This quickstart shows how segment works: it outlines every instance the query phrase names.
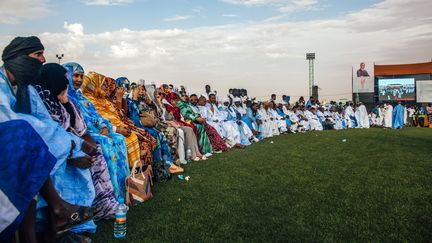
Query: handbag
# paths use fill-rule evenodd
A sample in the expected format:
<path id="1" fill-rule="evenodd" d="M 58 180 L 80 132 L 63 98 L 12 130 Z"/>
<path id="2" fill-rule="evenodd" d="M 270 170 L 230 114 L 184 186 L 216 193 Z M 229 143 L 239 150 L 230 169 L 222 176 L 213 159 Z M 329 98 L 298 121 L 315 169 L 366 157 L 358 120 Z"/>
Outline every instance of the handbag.
<path id="1" fill-rule="evenodd" d="M 151 111 L 142 111 L 144 112 L 140 112 L 140 118 L 141 124 L 145 127 L 153 127 L 155 126 L 157 122 L 154 113 Z"/>
<path id="2" fill-rule="evenodd" d="M 153 196 L 151 189 L 152 183 L 152 169 L 151 165 L 148 165 L 144 172 L 141 166 L 137 168 L 137 164 L 141 162 L 135 162 L 132 168 L 131 173 L 126 179 L 126 203 L 129 205 L 135 206 L 145 201 L 150 200 Z"/>

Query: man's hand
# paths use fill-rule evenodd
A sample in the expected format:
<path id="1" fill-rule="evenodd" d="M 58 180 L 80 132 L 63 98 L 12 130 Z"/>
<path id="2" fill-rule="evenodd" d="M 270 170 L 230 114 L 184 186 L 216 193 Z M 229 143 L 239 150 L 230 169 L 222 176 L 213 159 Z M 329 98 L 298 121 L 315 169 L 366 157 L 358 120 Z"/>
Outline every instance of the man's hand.
<path id="1" fill-rule="evenodd" d="M 205 119 L 201 117 L 197 118 L 196 121 L 200 123 L 204 123 Z"/>

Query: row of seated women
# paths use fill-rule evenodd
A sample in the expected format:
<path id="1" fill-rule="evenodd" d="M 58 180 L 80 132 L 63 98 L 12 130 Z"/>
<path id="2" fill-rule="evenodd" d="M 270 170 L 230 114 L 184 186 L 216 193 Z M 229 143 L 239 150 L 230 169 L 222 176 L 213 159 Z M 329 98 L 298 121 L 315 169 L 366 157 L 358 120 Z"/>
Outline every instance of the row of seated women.
<path id="1" fill-rule="evenodd" d="M 193 161 L 206 160 L 214 153 L 228 150 L 227 144 L 217 131 L 191 110 L 191 107 L 166 85 L 154 90 L 149 94 L 143 85 L 131 84 L 127 78 L 114 79 L 95 72 L 85 73 L 83 67 L 76 63 L 67 63 L 62 66 L 54 63 L 42 65 L 45 61 L 43 54 L 44 48 L 38 37 L 17 37 L 5 49 L 2 56 L 4 65 L 0 70 L 0 132 L 0 141 L 8 145 L 1 149 L 8 166 L 1 173 L 17 174 L 8 186 L 4 180 L 0 180 L 0 203 L 8 198 L 9 204 L 3 204 L 2 217 L 0 224 L 1 239 L 9 239 L 14 229 L 21 225 L 23 242 L 36 242 L 32 235 L 42 231 L 43 242 L 57 241 L 65 232 L 82 233 L 94 233 L 96 229 L 95 221 L 112 218 L 119 201 L 124 200 L 126 191 L 125 180 L 130 173 L 130 168 L 159 164 L 168 174 L 183 173 L 181 165 Z M 8 209 L 5 205 L 15 208 L 18 214 L 7 214 Z M 28 168 L 37 168 L 36 174 Z M 25 191 L 25 197 L 16 192 Z M 25 145 L 27 149 L 16 150 Z M 15 126 L 20 129 L 9 129 Z"/>
<path id="2" fill-rule="evenodd" d="M 70 131 L 96 147 L 95 152 L 89 159 L 79 158 L 70 163 L 77 167 L 90 170 L 96 195 L 91 206 L 99 210 L 94 216 L 94 220 L 112 217 L 118 201 L 125 196 L 125 179 L 129 174 L 129 170 L 137 163 L 141 165 L 147 165 L 158 162 L 165 162 L 165 168 L 172 174 L 184 172 L 180 164 L 187 164 L 187 152 L 193 161 L 206 160 L 215 151 L 226 151 L 227 147 L 222 139 L 214 129 L 204 123 L 195 123 L 183 117 L 180 109 L 182 102 L 177 94 L 172 92 L 165 93 L 162 89 L 157 89 L 154 94 L 155 100 L 151 100 L 143 85 L 131 85 L 127 78 L 114 79 L 95 72 L 84 73 L 84 69 L 78 63 L 67 63 L 62 66 L 52 63 L 43 65 L 41 84 L 35 86 L 39 95 L 53 119 L 67 131 Z M 88 227 L 81 230 L 93 232 L 96 228 L 88 222 Z M 213 138 L 217 142 L 210 143 L 209 135 Z M 162 101 L 169 102 L 163 105 Z"/>

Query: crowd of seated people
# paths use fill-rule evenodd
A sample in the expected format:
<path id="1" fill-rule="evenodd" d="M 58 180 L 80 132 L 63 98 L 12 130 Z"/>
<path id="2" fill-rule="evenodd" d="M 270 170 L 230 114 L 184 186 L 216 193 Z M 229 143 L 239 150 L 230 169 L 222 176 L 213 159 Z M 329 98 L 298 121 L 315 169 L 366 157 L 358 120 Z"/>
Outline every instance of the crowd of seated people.
<path id="1" fill-rule="evenodd" d="M 15 237 L 17 231 L 21 242 L 54 242 L 65 238 L 73 242 L 85 242 L 88 233 L 96 232 L 96 221 L 113 218 L 115 209 L 124 198 L 126 191 L 125 180 L 130 174 L 130 167 L 159 166 L 167 174 L 184 173 L 183 165 L 195 161 L 205 161 L 216 153 L 222 153 L 233 148 L 243 149 L 251 144 L 280 134 L 377 126 L 401 128 L 408 123 L 411 111 L 398 105 L 393 109 L 390 104 L 374 108 L 370 115 L 363 104 L 321 103 L 312 97 L 306 102 L 303 97 L 291 104 L 285 95 L 279 102 L 276 95 L 271 95 L 270 100 L 261 102 L 247 97 L 247 92 L 231 92 L 225 97 L 221 97 L 207 85 L 203 94 L 188 93 L 182 85 L 179 90 L 169 83 L 158 86 L 129 81 L 126 77 L 112 78 L 96 72 L 87 72 L 80 64 L 72 62 L 61 65 L 53 63 L 45 64 L 44 47 L 37 37 L 16 37 L 4 50 L 2 55 L 3 65 L 0 69 L 0 141 L 3 145 L 0 187 L 1 218 L 0 225 L 0 241 L 5 242 Z"/>

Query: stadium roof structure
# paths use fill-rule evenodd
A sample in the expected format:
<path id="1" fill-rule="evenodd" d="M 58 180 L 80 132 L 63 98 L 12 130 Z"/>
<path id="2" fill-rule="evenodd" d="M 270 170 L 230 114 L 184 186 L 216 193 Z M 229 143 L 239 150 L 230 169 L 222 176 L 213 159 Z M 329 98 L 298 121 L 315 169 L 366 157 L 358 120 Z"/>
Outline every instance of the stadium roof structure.
<path id="1" fill-rule="evenodd" d="M 404 75 L 425 74 L 432 74 L 432 62 L 427 62 L 425 63 L 406 64 L 384 65 L 374 65 L 374 72 L 375 76 L 399 75 Z"/>

